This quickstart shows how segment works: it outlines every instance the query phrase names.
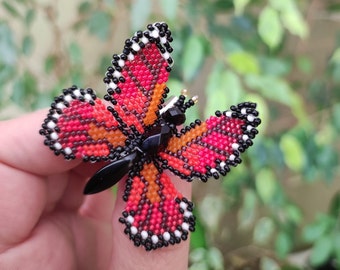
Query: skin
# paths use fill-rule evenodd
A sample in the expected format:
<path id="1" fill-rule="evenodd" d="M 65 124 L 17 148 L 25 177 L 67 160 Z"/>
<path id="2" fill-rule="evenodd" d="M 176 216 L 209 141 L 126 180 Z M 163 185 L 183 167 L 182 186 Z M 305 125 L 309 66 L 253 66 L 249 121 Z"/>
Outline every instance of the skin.
<path id="1" fill-rule="evenodd" d="M 46 111 L 38 111 L 13 120 L 0 122 L 0 139 L 1 143 L 0 152 L 0 269 L 101 269 L 187 269 L 188 261 L 189 241 L 184 241 L 177 245 L 149 252 L 135 246 L 123 232 L 124 226 L 117 221 L 124 207 L 124 202 L 121 195 L 124 189 L 124 180 L 120 181 L 116 199 L 110 189 L 94 195 L 84 196 L 82 192 L 86 182 L 103 164 L 96 164 L 84 163 L 78 160 L 66 161 L 61 156 L 57 157 L 43 143 L 43 137 L 38 134 L 41 124 L 46 115 Z M 190 198 L 191 192 L 191 185 L 173 175 L 173 182 L 186 198 Z"/>

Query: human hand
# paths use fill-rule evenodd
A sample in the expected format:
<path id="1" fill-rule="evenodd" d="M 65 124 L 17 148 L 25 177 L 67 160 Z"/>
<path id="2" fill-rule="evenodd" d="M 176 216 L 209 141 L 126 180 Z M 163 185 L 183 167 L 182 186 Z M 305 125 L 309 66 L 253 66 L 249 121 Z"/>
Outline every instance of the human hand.
<path id="1" fill-rule="evenodd" d="M 189 241 L 184 241 L 177 245 L 148 252 L 141 248 L 136 248 L 123 231 L 123 225 L 117 222 L 124 207 L 122 196 L 125 180 L 120 181 L 115 199 L 111 190 L 107 190 L 96 195 L 84 196 L 82 192 L 86 182 L 103 164 L 91 164 L 80 161 L 66 161 L 61 157 L 57 157 L 44 146 L 42 137 L 38 133 L 41 124 L 46 115 L 46 111 L 40 111 L 12 120 L 0 122 L 0 139 L 1 143 L 0 160 L 0 269 L 105 269 L 187 269 L 189 245 Z M 173 182 L 185 197 L 190 198 L 191 185 L 172 175 Z"/>

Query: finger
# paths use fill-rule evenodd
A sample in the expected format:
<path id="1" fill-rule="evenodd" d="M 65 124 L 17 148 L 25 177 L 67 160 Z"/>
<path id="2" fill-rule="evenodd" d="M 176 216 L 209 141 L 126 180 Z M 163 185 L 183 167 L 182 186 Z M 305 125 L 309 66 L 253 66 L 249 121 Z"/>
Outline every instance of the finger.
<path id="1" fill-rule="evenodd" d="M 123 225 L 118 222 L 120 216 L 125 207 L 125 203 L 122 198 L 125 186 L 125 181 L 121 181 L 119 185 L 116 202 L 113 215 L 113 249 L 112 260 L 110 269 L 114 269 L 118 264 L 121 269 L 186 269 L 188 264 L 189 240 L 180 243 L 173 246 L 163 247 L 163 248 L 148 252 L 143 248 L 139 247 L 135 247 L 133 243 L 123 231 L 124 229 Z M 172 176 L 172 180 L 176 188 L 187 198 L 191 198 L 191 185 L 175 176 Z"/>
<path id="2" fill-rule="evenodd" d="M 43 144 L 44 138 L 39 133 L 43 120 L 46 116 L 46 110 L 42 110 L 37 112 L 26 115 L 16 119 L 0 122 L 0 140 L 2 144 L 2 148 L 0 152 L 0 162 L 12 167 L 17 168 L 32 173 L 43 175 L 49 175 L 66 171 L 78 165 L 82 161 L 67 161 L 62 157 L 58 157 Z"/>

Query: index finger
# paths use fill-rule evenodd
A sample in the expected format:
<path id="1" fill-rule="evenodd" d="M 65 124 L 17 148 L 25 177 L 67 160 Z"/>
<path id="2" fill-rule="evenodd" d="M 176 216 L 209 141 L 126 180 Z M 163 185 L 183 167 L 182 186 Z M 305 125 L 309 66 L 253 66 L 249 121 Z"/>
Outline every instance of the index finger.
<path id="1" fill-rule="evenodd" d="M 2 144 L 2 148 L 0 152 L 0 161 L 9 166 L 23 170 L 32 173 L 42 175 L 48 175 L 63 172 L 75 167 L 82 161 L 66 161 L 63 157 L 58 157 L 44 145 L 44 138 L 39 133 L 40 128 L 47 113 L 45 109 L 14 119 L 0 122 L 0 140 Z"/>

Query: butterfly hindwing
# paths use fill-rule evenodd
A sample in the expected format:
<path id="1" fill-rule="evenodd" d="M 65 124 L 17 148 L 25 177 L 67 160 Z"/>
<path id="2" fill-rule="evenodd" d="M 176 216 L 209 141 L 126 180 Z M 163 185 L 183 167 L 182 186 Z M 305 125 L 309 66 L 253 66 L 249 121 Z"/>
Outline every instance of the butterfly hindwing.
<path id="1" fill-rule="evenodd" d="M 106 108 L 106 106 L 102 100 L 98 99 L 92 89 L 80 89 L 75 86 L 68 89 L 64 89 L 63 94 L 55 99 L 51 106 L 49 113 L 42 126 L 40 133 L 45 136 L 45 144 L 49 146 L 56 154 L 63 154 L 66 159 L 81 158 L 85 160 L 96 161 L 109 159 L 113 160 L 120 157 L 120 153 L 124 148 L 126 139 L 128 134 L 119 128 L 119 124 L 112 115 Z"/>
<path id="2" fill-rule="evenodd" d="M 256 128 L 260 123 L 256 109 L 256 104 L 247 102 L 235 106 L 231 106 L 230 110 L 223 112 L 216 112 L 216 115 L 211 117 L 204 122 L 197 121 L 188 127 L 178 136 L 171 138 L 165 151 L 159 153 L 159 161 L 163 164 L 163 168 L 169 169 L 178 176 L 189 181 L 196 177 L 204 181 L 211 177 L 218 178 L 220 174 L 224 175 L 230 170 L 230 166 L 236 166 L 241 162 L 240 153 L 245 151 L 252 144 L 252 140 L 258 132 Z"/>
<path id="3" fill-rule="evenodd" d="M 133 240 L 136 246 L 142 245 L 148 250 L 159 248 L 171 244 L 175 244 L 187 239 L 189 231 L 194 231 L 195 221 L 192 211 L 194 205 L 180 194 L 172 183 L 170 177 L 157 167 L 157 163 L 151 162 L 142 164 L 142 170 L 135 170 L 134 176 L 130 176 L 126 183 L 125 193 L 123 198 L 126 202 L 126 207 L 120 221 L 126 225 L 125 233 L 129 235 L 130 239 Z"/>
<path id="4" fill-rule="evenodd" d="M 134 36 L 126 41 L 123 53 L 119 55 L 113 55 L 112 65 L 107 70 L 104 80 L 108 88 L 108 93 L 104 98 L 110 101 L 114 104 L 114 109 L 117 113 L 118 119 L 124 127 L 129 128 L 133 126 L 133 132 L 142 135 L 146 127 L 152 124 L 157 120 L 159 108 L 163 103 L 166 96 L 169 91 L 165 84 L 168 79 L 168 75 L 171 69 L 172 59 L 170 55 L 172 51 L 170 44 L 172 40 L 171 33 L 165 23 L 156 23 L 148 26 L 146 31 L 137 31 Z"/>

